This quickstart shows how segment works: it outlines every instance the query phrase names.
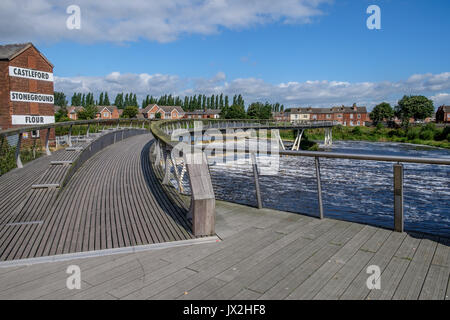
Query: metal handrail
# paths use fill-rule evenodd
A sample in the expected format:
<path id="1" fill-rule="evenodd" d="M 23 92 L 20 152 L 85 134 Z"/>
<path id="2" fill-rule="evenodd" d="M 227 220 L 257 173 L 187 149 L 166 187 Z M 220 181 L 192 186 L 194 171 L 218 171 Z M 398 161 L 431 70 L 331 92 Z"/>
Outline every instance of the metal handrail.
<path id="1" fill-rule="evenodd" d="M 118 123 L 123 122 L 149 122 L 153 120 L 143 118 L 145 119 L 131 118 L 120 118 L 118 119 L 103 119 L 81 120 L 73 121 L 57 122 L 49 124 L 38 125 L 28 126 L 17 128 L 12 128 L 0 131 L 0 137 L 5 137 L 32 131 L 49 129 L 50 128 L 65 127 L 73 125 L 84 125 L 88 124 L 109 123 L 114 122 Z"/>
<path id="2" fill-rule="evenodd" d="M 29 132 L 35 131 L 46 130 L 47 131 L 45 139 L 45 151 L 47 155 L 51 155 L 49 147 L 49 141 L 51 129 L 65 127 L 69 127 L 69 146 L 71 146 L 71 135 L 73 126 L 82 125 L 87 125 L 87 131 L 86 136 L 89 137 L 90 124 L 98 125 L 102 123 L 112 123 L 117 124 L 117 128 L 121 122 L 125 122 L 130 123 L 130 127 L 132 127 L 134 122 L 138 123 L 142 123 L 142 127 L 144 128 L 145 123 L 151 121 L 150 119 L 128 118 L 119 118 L 117 119 L 98 119 L 86 120 L 72 121 L 58 122 L 49 124 L 26 126 L 18 128 L 13 128 L 5 130 L 0 131 L 0 136 L 1 142 L 3 145 L 3 140 L 10 136 L 18 135 L 15 153 L 15 157 L 16 163 L 17 168 L 23 168 L 23 166 L 20 155 L 20 151 L 23 135 L 24 133 Z"/>

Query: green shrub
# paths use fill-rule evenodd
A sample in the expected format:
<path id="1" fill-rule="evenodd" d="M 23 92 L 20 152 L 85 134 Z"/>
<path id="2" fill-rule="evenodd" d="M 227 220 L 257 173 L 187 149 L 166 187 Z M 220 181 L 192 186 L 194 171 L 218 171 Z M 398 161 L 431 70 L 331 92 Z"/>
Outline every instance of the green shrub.
<path id="1" fill-rule="evenodd" d="M 13 147 L 9 147 L 8 142 L 4 141 L 2 148 L 0 151 L 0 175 L 2 175 L 16 167 L 15 156 L 15 148 Z"/>
<path id="2" fill-rule="evenodd" d="M 361 135 L 362 131 L 360 127 L 358 126 L 357 126 L 353 128 L 352 133 L 356 135 Z"/>
<path id="3" fill-rule="evenodd" d="M 431 130 L 427 129 L 428 130 L 422 130 L 420 133 L 420 139 L 427 140 L 433 140 L 435 135 L 435 132 Z"/>
<path id="4" fill-rule="evenodd" d="M 420 128 L 411 128 L 407 131 L 406 136 L 408 140 L 412 140 L 419 139 L 420 137 L 420 132 L 421 132 Z"/>

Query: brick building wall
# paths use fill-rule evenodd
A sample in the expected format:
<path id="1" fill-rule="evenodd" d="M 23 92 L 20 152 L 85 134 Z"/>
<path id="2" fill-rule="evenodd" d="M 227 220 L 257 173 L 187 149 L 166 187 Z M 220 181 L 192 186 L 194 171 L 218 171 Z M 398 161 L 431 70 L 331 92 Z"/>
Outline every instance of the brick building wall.
<path id="1" fill-rule="evenodd" d="M 10 128 L 27 126 L 25 125 L 12 125 L 12 115 L 29 115 L 54 116 L 54 105 L 49 103 L 25 102 L 11 101 L 10 96 L 10 91 L 45 94 L 54 96 L 54 86 L 53 82 L 19 77 L 9 75 L 9 66 L 24 68 L 53 73 L 53 67 L 32 44 L 16 56 L 8 60 L 4 60 L 0 61 L 0 126 L 2 130 Z M 44 143 L 46 131 L 41 130 L 40 135 L 43 144 Z M 54 130 L 52 130 L 50 138 L 54 140 Z M 24 139 L 24 145 L 27 145 L 27 139 Z M 28 138 L 32 137 L 28 134 Z"/>

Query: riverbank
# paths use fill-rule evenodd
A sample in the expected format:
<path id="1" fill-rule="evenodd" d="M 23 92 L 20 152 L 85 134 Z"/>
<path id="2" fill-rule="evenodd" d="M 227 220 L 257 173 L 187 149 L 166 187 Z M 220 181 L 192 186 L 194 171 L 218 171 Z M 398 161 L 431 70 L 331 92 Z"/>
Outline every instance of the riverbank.
<path id="1" fill-rule="evenodd" d="M 450 149 L 450 126 L 443 128 L 436 128 L 434 124 L 427 124 L 427 125 L 412 127 L 407 130 L 399 129 L 385 128 L 380 126 L 376 127 L 348 127 L 338 126 L 333 128 L 333 140 L 341 140 L 379 142 L 393 142 L 408 143 L 418 145 L 422 145 Z M 309 129 L 306 132 L 308 140 L 315 140 L 324 141 L 324 129 Z M 293 130 L 285 130 L 279 133 L 283 140 L 292 141 L 296 138 Z"/>

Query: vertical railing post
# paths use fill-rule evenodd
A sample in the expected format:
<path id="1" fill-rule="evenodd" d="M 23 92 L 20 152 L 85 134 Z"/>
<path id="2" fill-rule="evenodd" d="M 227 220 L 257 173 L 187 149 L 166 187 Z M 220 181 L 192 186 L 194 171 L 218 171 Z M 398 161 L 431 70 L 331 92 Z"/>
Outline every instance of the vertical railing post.
<path id="1" fill-rule="evenodd" d="M 72 145 L 72 137 L 71 139 L 72 133 L 72 126 L 74 125 L 70 125 L 69 127 L 68 138 L 68 146 L 71 147 Z"/>
<path id="2" fill-rule="evenodd" d="M 404 218 L 403 195 L 403 165 L 399 163 L 393 165 L 394 179 L 394 230 L 398 232 L 404 232 Z"/>
<path id="3" fill-rule="evenodd" d="M 45 141 L 45 149 L 46 155 L 51 155 L 51 153 L 49 147 L 49 140 L 51 128 L 48 128 L 47 131 Z"/>
<path id="4" fill-rule="evenodd" d="M 87 130 L 86 137 L 89 137 L 90 126 L 90 122 L 87 127 Z"/>
<path id="5" fill-rule="evenodd" d="M 317 185 L 318 199 L 319 211 L 319 215 L 320 219 L 323 219 L 324 217 L 323 211 L 322 192 L 321 183 L 320 166 L 320 162 L 318 157 L 315 157 L 315 165 L 316 173 Z"/>
<path id="6" fill-rule="evenodd" d="M 263 207 L 261 196 L 259 181 L 259 176 L 257 164 L 256 159 L 256 157 L 254 153 L 251 153 L 251 155 L 253 170 L 255 184 L 255 188 L 257 201 L 257 205 L 258 209 L 262 209 Z"/>
<path id="7" fill-rule="evenodd" d="M 19 133 L 18 139 L 16 147 L 15 154 L 17 168 L 23 168 L 23 165 L 20 156 L 20 151 L 23 134 L 24 133 Z"/>

